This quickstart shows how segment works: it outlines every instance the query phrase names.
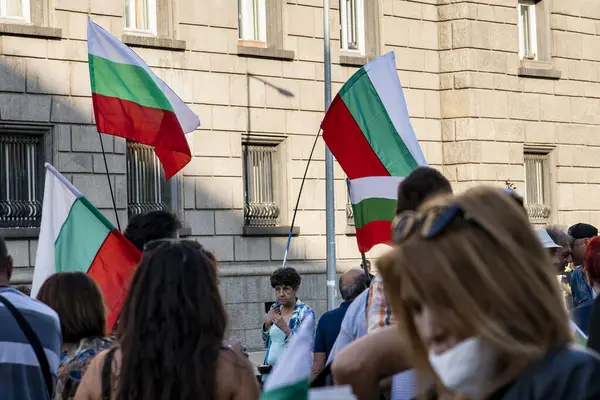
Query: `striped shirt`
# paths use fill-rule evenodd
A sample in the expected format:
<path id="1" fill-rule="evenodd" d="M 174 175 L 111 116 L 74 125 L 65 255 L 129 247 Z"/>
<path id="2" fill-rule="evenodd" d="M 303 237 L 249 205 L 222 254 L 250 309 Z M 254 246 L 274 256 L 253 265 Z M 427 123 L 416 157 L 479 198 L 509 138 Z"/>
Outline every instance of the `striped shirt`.
<path id="1" fill-rule="evenodd" d="M 2 400 L 50 400 L 37 357 L 14 317 L 6 307 L 0 303 L 0 366 L 0 387 Z M 37 335 L 45 351 L 55 383 L 59 366 L 62 340 L 58 315 L 51 309 L 45 305 L 11 288 L 5 287 L 0 287 L 0 293 L 16 307 L 22 313 Z"/>

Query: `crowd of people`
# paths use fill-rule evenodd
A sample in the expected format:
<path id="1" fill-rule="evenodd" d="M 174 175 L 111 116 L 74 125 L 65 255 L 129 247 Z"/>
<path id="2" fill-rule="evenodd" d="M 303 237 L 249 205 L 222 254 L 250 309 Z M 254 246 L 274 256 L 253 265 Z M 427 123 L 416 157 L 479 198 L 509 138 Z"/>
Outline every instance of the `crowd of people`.
<path id="1" fill-rule="evenodd" d="M 600 299 L 600 238 L 595 227 L 581 222 L 564 231 L 557 227 L 532 228 L 522 200 L 513 190 L 478 187 L 456 195 L 447 179 L 435 169 L 420 167 L 400 182 L 390 250 L 376 262 L 373 270 L 368 262 L 341 275 L 338 284 L 343 301 L 339 307 L 316 318 L 314 310 L 297 297 L 302 278 L 294 268 L 276 269 L 270 278 L 275 300 L 265 311 L 261 334 L 267 351 L 263 364 L 255 371 L 240 340 L 228 336 L 228 315 L 219 291 L 218 262 L 198 241 L 178 239 L 179 221 L 168 212 L 155 211 L 132 218 L 124 234 L 142 253 L 142 260 L 134 275 L 116 329 L 107 333 L 104 300 L 96 283 L 85 274 L 74 272 L 57 273 L 44 282 L 36 299 L 9 285 L 13 263 L 4 241 L 0 238 L 0 398 L 10 400 L 61 400 L 258 399 L 265 381 L 300 328 L 314 330 L 312 386 L 350 385 L 357 399 L 508 399 L 556 400 L 600 398 Z M 573 327 L 589 337 L 586 348 L 573 343 Z"/>

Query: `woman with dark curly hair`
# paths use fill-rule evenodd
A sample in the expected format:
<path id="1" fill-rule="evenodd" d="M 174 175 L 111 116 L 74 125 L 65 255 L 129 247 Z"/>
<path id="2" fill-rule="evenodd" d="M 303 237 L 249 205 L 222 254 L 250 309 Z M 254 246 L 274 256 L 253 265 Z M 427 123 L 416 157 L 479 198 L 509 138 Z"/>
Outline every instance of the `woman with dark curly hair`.
<path id="1" fill-rule="evenodd" d="M 120 347 L 101 354 L 93 361 L 84 377 L 75 400 L 160 400 L 167 399 L 190 400 L 204 399 L 209 400 L 233 399 L 240 400 L 256 400 L 259 396 L 258 386 L 250 363 L 246 356 L 223 344 L 227 321 L 226 311 L 218 289 L 217 266 L 214 256 L 196 242 L 173 239 L 163 239 L 148 243 L 145 247 L 141 262 L 135 274 L 125 301 L 118 331 Z"/>
<path id="2" fill-rule="evenodd" d="M 277 362 L 290 337 L 297 333 L 302 323 L 309 314 L 313 317 L 310 321 L 313 325 L 312 329 L 315 330 L 314 323 L 315 319 L 314 311 L 296 297 L 296 294 L 301 282 L 301 277 L 295 269 L 289 267 L 276 270 L 270 277 L 271 286 L 275 291 L 276 303 L 272 305 L 265 317 L 262 332 L 262 337 L 267 349 L 264 364 L 270 366 L 274 366 Z"/>

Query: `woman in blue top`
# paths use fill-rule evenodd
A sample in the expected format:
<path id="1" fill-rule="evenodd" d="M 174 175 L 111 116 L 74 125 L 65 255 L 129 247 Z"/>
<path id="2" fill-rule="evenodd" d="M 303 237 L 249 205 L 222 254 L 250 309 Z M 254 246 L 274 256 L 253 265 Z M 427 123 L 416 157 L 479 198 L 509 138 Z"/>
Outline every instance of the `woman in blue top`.
<path id="1" fill-rule="evenodd" d="M 312 329 L 314 332 L 314 311 L 304 303 L 297 299 L 296 294 L 301 282 L 301 277 L 295 269 L 291 268 L 283 268 L 275 271 L 270 277 L 271 285 L 275 291 L 276 298 L 277 302 L 271 307 L 265 317 L 262 332 L 262 337 L 267 348 L 264 365 L 275 366 L 290 337 L 297 333 L 304 319 L 311 313 L 313 317 L 310 321 L 313 325 Z"/>

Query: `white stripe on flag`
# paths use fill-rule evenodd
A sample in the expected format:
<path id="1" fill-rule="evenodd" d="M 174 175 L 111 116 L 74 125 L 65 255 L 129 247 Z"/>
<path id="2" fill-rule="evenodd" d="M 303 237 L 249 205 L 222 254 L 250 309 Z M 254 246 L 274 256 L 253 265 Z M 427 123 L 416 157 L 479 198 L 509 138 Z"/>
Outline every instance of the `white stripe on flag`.
<path id="1" fill-rule="evenodd" d="M 67 186 L 64 182 L 65 178 L 61 175 L 50 165 L 46 163 L 46 171 L 41 224 L 31 291 L 31 297 L 35 298 L 42 284 L 48 277 L 56 272 L 55 265 L 55 242 L 59 235 L 61 229 L 68 216 L 73 205 L 81 193 L 71 185 Z"/>
<path id="2" fill-rule="evenodd" d="M 355 179 L 349 181 L 350 195 L 352 204 L 357 204 L 361 201 L 368 198 L 374 198 L 397 199 L 397 192 L 399 183 L 404 179 L 403 177 L 387 176 L 375 176 Z"/>
<path id="3" fill-rule="evenodd" d="M 388 114 L 395 128 L 404 143 L 419 166 L 427 166 L 427 163 L 420 147 L 413 129 L 410 123 L 408 111 L 401 84 L 396 69 L 396 65 L 394 52 L 390 52 L 369 63 L 364 67 Z"/>
<path id="4" fill-rule="evenodd" d="M 200 124 L 199 118 L 178 96 L 165 82 L 161 80 L 135 52 L 98 25 L 94 23 L 88 17 L 88 52 L 93 55 L 104 58 L 112 62 L 137 66 L 143 68 L 155 82 L 167 98 L 173 108 L 179 122 L 184 132 L 187 133 L 194 131 Z"/>

